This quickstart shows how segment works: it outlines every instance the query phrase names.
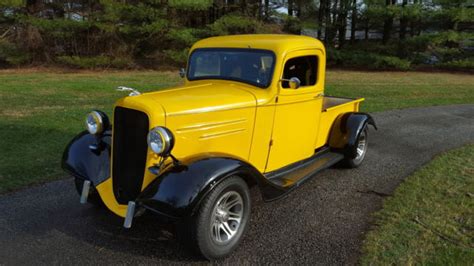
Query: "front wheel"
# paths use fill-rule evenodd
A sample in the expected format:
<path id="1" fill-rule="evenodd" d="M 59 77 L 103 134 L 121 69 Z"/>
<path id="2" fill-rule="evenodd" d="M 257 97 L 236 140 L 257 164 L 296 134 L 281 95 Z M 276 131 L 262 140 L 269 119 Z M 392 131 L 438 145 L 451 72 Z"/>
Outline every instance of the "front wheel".
<path id="1" fill-rule="evenodd" d="M 195 217 L 186 226 L 191 229 L 191 241 L 194 249 L 208 259 L 217 259 L 225 257 L 233 251 L 239 244 L 246 230 L 250 214 L 251 204 L 249 190 L 247 184 L 240 177 L 234 176 L 223 181 L 212 190 L 204 199 Z"/>
<path id="2" fill-rule="evenodd" d="M 356 155 L 355 157 L 348 155 L 347 154 L 344 160 L 345 165 L 349 167 L 350 168 L 354 168 L 359 167 L 362 163 L 366 155 L 368 147 L 368 129 L 366 126 L 361 132 L 358 137 L 357 141 L 355 145 L 356 151 Z"/>

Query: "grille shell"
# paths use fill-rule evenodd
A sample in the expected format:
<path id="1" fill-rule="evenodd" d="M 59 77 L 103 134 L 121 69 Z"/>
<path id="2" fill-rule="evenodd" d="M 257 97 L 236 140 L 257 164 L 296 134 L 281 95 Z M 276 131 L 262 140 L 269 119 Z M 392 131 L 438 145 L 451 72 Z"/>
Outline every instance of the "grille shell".
<path id="1" fill-rule="evenodd" d="M 141 191 L 145 171 L 147 156 L 148 145 L 146 140 L 149 129 L 149 119 L 147 115 L 140 111 L 122 107 L 116 107 L 114 111 L 113 139 L 112 156 L 112 165 L 113 187 L 115 197 L 119 204 L 126 204 L 130 201 L 134 201 Z"/>

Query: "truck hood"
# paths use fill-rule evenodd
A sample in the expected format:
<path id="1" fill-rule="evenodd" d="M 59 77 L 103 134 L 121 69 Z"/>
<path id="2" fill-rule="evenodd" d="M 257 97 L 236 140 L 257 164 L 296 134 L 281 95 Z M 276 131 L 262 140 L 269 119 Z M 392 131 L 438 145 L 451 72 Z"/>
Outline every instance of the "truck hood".
<path id="1" fill-rule="evenodd" d="M 233 109 L 238 108 L 242 108 L 256 106 L 256 98 L 252 93 L 233 84 L 221 84 L 217 82 L 203 83 L 205 84 L 182 86 L 144 94 L 139 97 L 148 97 L 162 106 L 167 116 L 173 116 L 198 113 Z"/>

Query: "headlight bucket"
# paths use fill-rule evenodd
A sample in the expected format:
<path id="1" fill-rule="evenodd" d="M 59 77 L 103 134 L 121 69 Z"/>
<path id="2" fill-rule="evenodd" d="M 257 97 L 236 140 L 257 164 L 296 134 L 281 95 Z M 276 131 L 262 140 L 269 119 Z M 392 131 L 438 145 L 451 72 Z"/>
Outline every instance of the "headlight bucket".
<path id="1" fill-rule="evenodd" d="M 94 135 L 98 135 L 102 134 L 105 130 L 107 130 L 110 124 L 109 120 L 106 114 L 103 112 L 97 110 L 93 110 L 87 115 L 86 120 L 86 127 L 89 133 Z"/>
<path id="2" fill-rule="evenodd" d="M 175 139 L 171 131 L 168 129 L 164 127 L 159 126 L 150 130 L 150 131 L 147 136 L 147 140 L 149 148 L 155 153 L 159 155 L 169 155 L 174 146 Z"/>

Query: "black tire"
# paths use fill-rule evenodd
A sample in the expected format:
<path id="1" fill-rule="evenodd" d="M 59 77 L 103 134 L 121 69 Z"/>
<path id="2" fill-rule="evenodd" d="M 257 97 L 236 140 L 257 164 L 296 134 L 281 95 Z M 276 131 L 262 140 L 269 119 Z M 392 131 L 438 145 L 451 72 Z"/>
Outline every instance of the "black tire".
<path id="1" fill-rule="evenodd" d="M 355 145 L 358 150 L 361 148 L 360 146 L 362 141 L 364 142 L 362 150 L 362 154 L 359 153 L 359 150 L 356 157 L 349 156 L 350 152 L 347 152 L 343 161 L 344 165 L 349 168 L 356 168 L 360 166 L 365 158 L 368 148 L 368 129 L 366 126 L 361 132 L 358 137 L 357 141 Z"/>
<path id="2" fill-rule="evenodd" d="M 212 190 L 203 200 L 195 216 L 185 223 L 178 233 L 184 233 L 188 235 L 187 240 L 183 234 L 181 239 L 187 242 L 188 245 L 202 256 L 210 260 L 223 258 L 235 250 L 241 241 L 246 230 L 250 215 L 251 202 L 249 188 L 244 180 L 236 176 L 232 176 L 223 181 Z M 226 203 L 232 204 L 234 201 L 238 201 L 240 195 L 242 210 L 240 210 L 238 203 L 228 210 L 233 215 L 227 215 L 227 222 L 224 222 L 226 215 L 220 216 L 218 210 L 221 206 L 225 210 Z M 242 213 L 239 225 L 231 217 L 238 212 Z M 235 232 L 231 237 L 225 232 Z M 235 231 L 228 231 L 231 227 Z M 227 223 L 227 228 L 222 224 Z M 219 235 L 219 241 L 216 235 Z"/>
<path id="3" fill-rule="evenodd" d="M 89 191 L 88 199 L 88 203 L 90 203 L 94 205 L 102 207 L 104 204 L 101 199 L 100 196 L 95 188 L 91 185 Z M 75 176 L 74 180 L 77 193 L 78 191 L 79 196 L 81 196 L 83 187 L 84 181 L 83 179 L 77 178 Z"/>

